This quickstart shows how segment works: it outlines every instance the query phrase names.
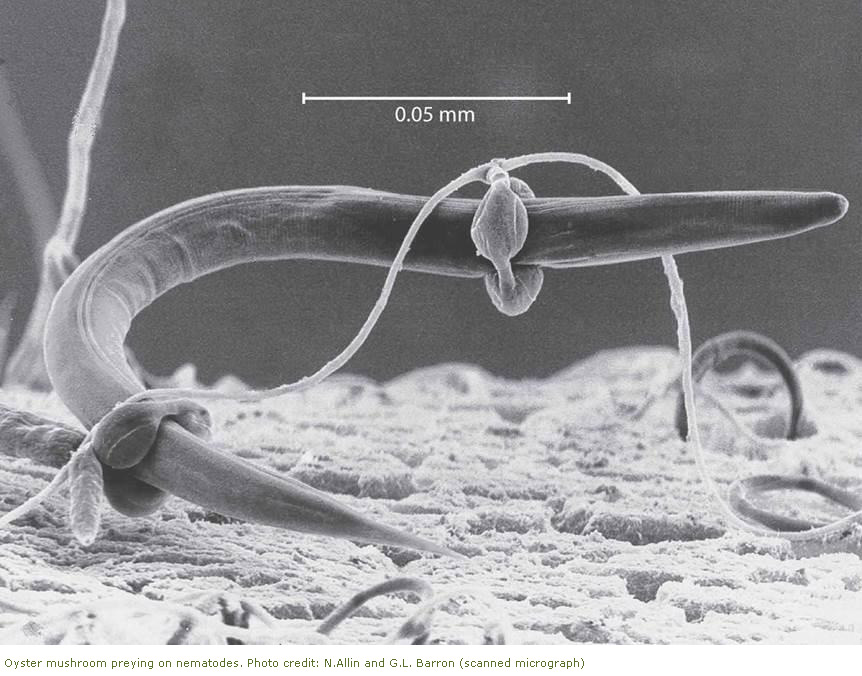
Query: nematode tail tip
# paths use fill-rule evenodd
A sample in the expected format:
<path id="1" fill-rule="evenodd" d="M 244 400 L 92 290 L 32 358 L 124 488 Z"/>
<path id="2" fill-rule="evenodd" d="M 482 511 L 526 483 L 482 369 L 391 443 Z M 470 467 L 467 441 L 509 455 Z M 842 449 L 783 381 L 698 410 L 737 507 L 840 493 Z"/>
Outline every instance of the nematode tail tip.
<path id="1" fill-rule="evenodd" d="M 828 192 L 822 194 L 822 218 L 821 225 L 828 225 L 837 221 L 844 217 L 848 210 L 849 206 L 849 202 L 845 196 L 835 193 Z"/>
<path id="2" fill-rule="evenodd" d="M 774 214 L 775 218 L 774 224 L 779 228 L 779 236 L 786 236 L 790 234 L 798 234 L 816 228 L 827 226 L 835 223 L 843 218 L 847 212 L 849 205 L 848 199 L 839 193 L 825 192 L 803 192 L 787 193 L 788 199 L 781 204 Z"/>

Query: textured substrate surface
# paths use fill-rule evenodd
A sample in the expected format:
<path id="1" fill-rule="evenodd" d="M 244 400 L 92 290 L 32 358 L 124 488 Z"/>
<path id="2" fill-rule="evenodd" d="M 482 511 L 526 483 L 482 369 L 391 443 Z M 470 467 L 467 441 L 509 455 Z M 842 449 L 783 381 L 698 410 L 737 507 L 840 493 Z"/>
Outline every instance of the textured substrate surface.
<path id="1" fill-rule="evenodd" d="M 372 600 L 327 639 L 313 632 L 320 620 L 354 593 L 391 577 L 412 576 L 428 581 L 441 596 L 430 639 L 440 642 L 477 642 L 499 630 L 512 643 L 862 642 L 862 568 L 858 532 L 828 544 L 801 545 L 726 530 L 698 477 L 692 453 L 677 437 L 673 424 L 676 390 L 662 391 L 676 373 L 677 355 L 667 348 L 634 348 L 599 354 L 543 381 L 505 381 L 472 366 L 453 364 L 418 370 L 384 384 L 342 375 L 307 393 L 256 404 L 208 402 L 217 426 L 213 438 L 229 452 L 311 484 L 382 521 L 440 542 L 470 558 L 462 561 L 302 535 L 230 520 L 175 498 L 154 517 L 131 520 L 107 510 L 99 540 L 85 549 L 70 537 L 62 493 L 0 535 L 0 641 L 162 642 L 224 640 L 233 624 L 252 628 L 241 641 L 366 643 L 384 641 L 420 606 L 410 594 Z M 809 356 L 800 370 L 807 399 L 806 438 L 791 443 L 745 440 L 723 416 L 702 409 L 710 470 L 724 487 L 733 478 L 760 473 L 807 473 L 850 488 L 862 488 L 862 368 L 854 357 L 824 353 Z M 783 394 L 779 381 L 749 365 L 713 381 L 712 388 L 761 436 L 781 434 Z M 33 461 L 0 455 L 0 504 L 8 510 L 42 488 L 56 470 Z M 0 390 L 2 403 L 74 424 L 55 396 Z M 827 518 L 839 514 L 819 503 L 775 494 L 772 508 Z M 268 628 L 251 611 L 255 604 L 275 619 Z M 659 393 L 653 405 L 636 414 L 651 391 Z"/>

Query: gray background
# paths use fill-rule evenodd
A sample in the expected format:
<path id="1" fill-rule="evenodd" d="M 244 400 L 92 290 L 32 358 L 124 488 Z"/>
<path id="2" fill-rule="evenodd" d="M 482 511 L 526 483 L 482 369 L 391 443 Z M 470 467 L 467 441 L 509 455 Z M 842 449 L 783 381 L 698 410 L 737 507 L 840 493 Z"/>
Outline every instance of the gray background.
<path id="1" fill-rule="evenodd" d="M 696 342 L 731 328 L 752 328 L 778 339 L 792 355 L 813 347 L 833 347 L 860 354 L 860 223 L 854 206 L 862 197 L 862 60 L 859 47 L 862 6 L 854 1 L 592 2 L 276 2 L 132 0 L 95 155 L 91 197 L 79 252 L 85 255 L 135 221 L 185 198 L 236 187 L 284 184 L 348 184 L 427 195 L 460 172 L 492 157 L 555 149 L 588 153 L 615 165 L 644 192 L 734 189 L 829 189 L 848 196 L 852 209 L 842 223 L 795 239 L 680 257 Z M 373 336 L 348 368 L 385 379 L 413 367 L 449 360 L 475 362 L 501 375 L 545 375 L 603 347 L 674 342 L 674 325 L 658 260 L 633 264 L 548 272 L 542 295 L 528 314 L 512 320 L 495 313 L 481 283 L 405 273 Z M 141 315 L 129 340 L 144 364 L 158 373 L 193 360 L 207 380 L 229 371 L 260 385 L 279 383 L 312 372 L 348 343 L 373 303 L 385 273 L 382 269 L 335 264 L 286 262 L 240 267 L 173 291 Z M 0 51 L 27 128 L 58 203 L 65 185 L 65 139 L 96 47 L 103 3 L 89 1 L 3 0 L 0 4 Z M 301 91 L 320 94 L 559 94 L 572 91 L 573 104 L 478 103 L 476 124 L 413 126 L 395 123 L 392 104 L 299 104 Z M 19 332 L 35 278 L 25 215 L 6 162 L 0 159 L 0 294 L 17 288 L 23 296 L 13 327 Z M 613 187 L 586 171 L 570 167 L 547 167 L 523 173 L 538 194 L 608 194 Z"/>

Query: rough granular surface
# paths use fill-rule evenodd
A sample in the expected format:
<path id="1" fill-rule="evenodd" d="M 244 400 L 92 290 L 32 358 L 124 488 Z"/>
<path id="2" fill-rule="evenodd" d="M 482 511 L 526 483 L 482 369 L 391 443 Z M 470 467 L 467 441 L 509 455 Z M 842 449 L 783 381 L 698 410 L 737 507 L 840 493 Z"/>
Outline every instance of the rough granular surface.
<path id="1" fill-rule="evenodd" d="M 828 543 L 799 544 L 726 530 L 698 475 L 691 450 L 679 439 L 675 426 L 677 354 L 668 348 L 633 348 L 601 353 L 545 380 L 507 381 L 469 365 L 451 364 L 417 370 L 383 384 L 359 377 L 338 376 L 309 392 L 259 403 L 207 402 L 216 423 L 214 439 L 224 450 L 322 489 L 381 521 L 429 538 L 467 556 L 463 561 L 294 533 L 232 520 L 175 498 L 151 518 L 127 519 L 107 509 L 98 540 L 88 548 L 78 545 L 69 532 L 66 495 L 60 493 L 0 535 L 0 641 L 13 642 L 165 643 L 225 640 L 297 643 L 324 641 L 363 643 L 387 641 L 420 606 L 418 599 L 406 593 L 372 600 L 326 638 L 314 632 L 321 619 L 350 596 L 391 577 L 408 576 L 426 580 L 438 595 L 430 640 L 444 643 L 479 642 L 501 634 L 511 643 L 859 643 L 862 639 L 862 550 L 856 530 Z M 799 362 L 806 403 L 805 437 L 782 443 L 786 397 L 778 378 L 749 364 L 705 383 L 756 435 L 742 435 L 719 409 L 701 408 L 709 469 L 723 487 L 735 478 L 767 473 L 808 474 L 852 490 L 862 490 L 862 370 L 857 359 L 824 351 Z M 0 456 L 0 502 L 7 511 L 41 489 L 57 470 L 28 458 Z M 75 422 L 54 395 L 0 390 L 2 403 L 69 423 Z M 776 493 L 769 508 L 828 521 L 843 512 L 817 500 Z M 230 634 L 233 627 L 248 627 L 242 636 Z"/>

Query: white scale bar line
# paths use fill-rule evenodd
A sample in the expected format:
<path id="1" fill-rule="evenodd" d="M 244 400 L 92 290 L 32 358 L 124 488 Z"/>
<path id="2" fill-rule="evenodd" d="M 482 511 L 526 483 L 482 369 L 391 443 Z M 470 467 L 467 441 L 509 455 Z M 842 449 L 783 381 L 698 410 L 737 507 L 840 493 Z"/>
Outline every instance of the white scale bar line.
<path id="1" fill-rule="evenodd" d="M 571 105 L 571 95 L 570 91 L 566 96 L 311 96 L 302 91 L 302 104 L 313 101 L 560 101 Z"/>

